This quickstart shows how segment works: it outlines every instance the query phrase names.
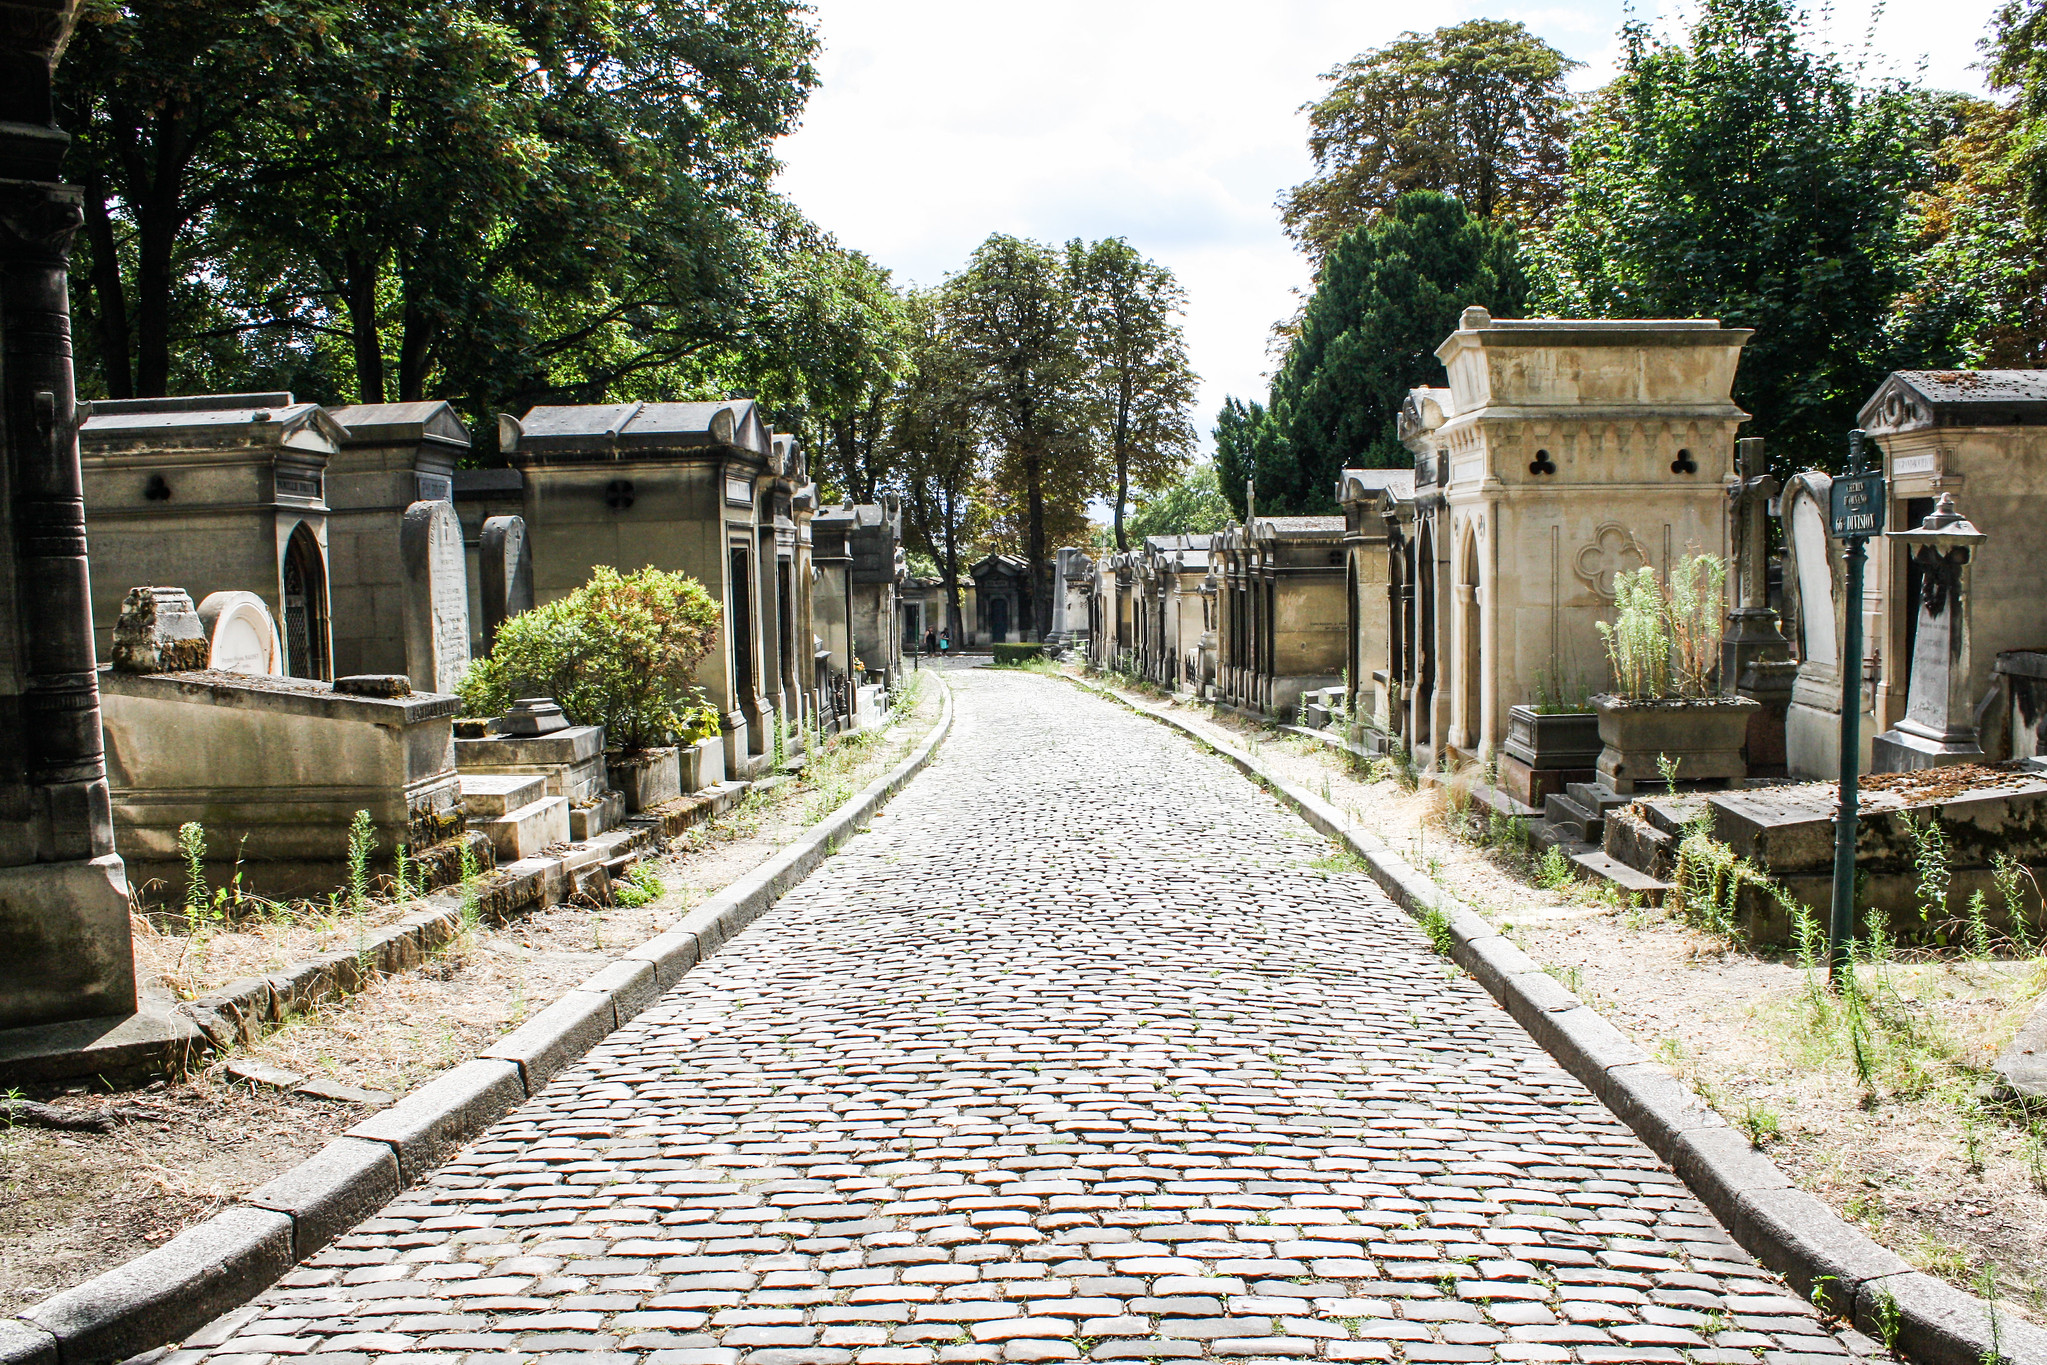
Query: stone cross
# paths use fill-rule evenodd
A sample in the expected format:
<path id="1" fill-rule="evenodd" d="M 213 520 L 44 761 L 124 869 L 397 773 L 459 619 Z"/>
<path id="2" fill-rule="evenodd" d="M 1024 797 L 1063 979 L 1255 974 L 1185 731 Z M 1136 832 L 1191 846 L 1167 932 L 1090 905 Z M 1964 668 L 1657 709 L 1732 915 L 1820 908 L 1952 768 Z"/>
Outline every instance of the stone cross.
<path id="1" fill-rule="evenodd" d="M 449 501 L 417 501 L 407 508 L 401 526 L 401 559 L 406 587 L 405 606 L 407 671 L 417 689 L 435 693 L 453 693 L 470 661 L 466 567 L 459 519 Z"/>
<path id="2" fill-rule="evenodd" d="M 1896 726 L 1876 738 L 1872 749 L 1876 771 L 1898 771 L 1980 760 L 1983 756 L 1975 721 L 1976 698 L 1971 694 L 1970 567 L 1975 553 L 1987 538 L 1956 510 L 1953 493 L 1941 493 L 1935 508 L 1917 528 L 1888 534 L 1922 571 L 1906 713 Z"/>
<path id="3" fill-rule="evenodd" d="M 499 516 L 486 519 L 481 529 L 479 548 L 479 576 L 485 652 L 493 647 L 499 627 L 510 617 L 531 609 L 534 604 L 533 569 L 525 522 L 520 516 Z"/>

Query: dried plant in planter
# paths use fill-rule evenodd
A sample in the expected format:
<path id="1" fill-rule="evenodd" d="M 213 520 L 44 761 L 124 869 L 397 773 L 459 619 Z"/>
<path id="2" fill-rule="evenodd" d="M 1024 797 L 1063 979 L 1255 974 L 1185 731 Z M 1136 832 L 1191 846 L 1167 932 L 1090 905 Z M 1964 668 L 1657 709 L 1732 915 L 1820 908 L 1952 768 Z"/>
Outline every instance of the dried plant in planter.
<path id="1" fill-rule="evenodd" d="M 1674 695 L 1703 699 L 1713 695 L 1725 617 L 1724 592 L 1727 572 L 1725 562 L 1715 555 L 1686 555 L 1673 568 L 1665 594 L 1669 633 L 1671 641 Z"/>
<path id="2" fill-rule="evenodd" d="M 1723 597 L 1726 575 L 1725 563 L 1715 555 L 1687 555 L 1673 567 L 1668 584 L 1660 583 L 1652 566 L 1615 575 L 1617 620 L 1596 623 L 1612 664 L 1615 680 L 1614 697 L 1627 700 L 1704 699 L 1712 696 L 1723 625 Z"/>

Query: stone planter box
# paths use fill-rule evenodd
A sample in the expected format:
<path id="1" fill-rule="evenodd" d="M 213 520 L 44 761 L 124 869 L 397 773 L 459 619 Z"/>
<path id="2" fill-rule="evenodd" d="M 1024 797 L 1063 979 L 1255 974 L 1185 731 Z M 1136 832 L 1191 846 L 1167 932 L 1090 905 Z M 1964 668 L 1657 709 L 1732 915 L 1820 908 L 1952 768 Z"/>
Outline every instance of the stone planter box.
<path id="1" fill-rule="evenodd" d="M 680 749 L 681 774 L 680 784 L 683 793 L 695 793 L 724 781 L 724 750 L 721 736 L 702 740 Z"/>
<path id="2" fill-rule="evenodd" d="M 1745 697 L 1631 700 L 1603 695 L 1593 697 L 1602 747 L 1596 764 L 1600 781 L 1617 793 L 1632 793 L 1640 785 L 1661 789 L 1661 759 L 1677 762 L 1677 780 L 1682 783 L 1727 782 L 1747 776 L 1744 754 L 1749 720 L 1760 704 Z"/>
<path id="3" fill-rule="evenodd" d="M 611 787 L 624 794 L 627 814 L 642 814 L 682 794 L 681 768 L 678 750 L 674 745 L 627 755 L 607 756 L 607 770 Z"/>
<path id="4" fill-rule="evenodd" d="M 1570 782 L 1594 782 L 1601 745 L 1597 712 L 1542 713 L 1532 706 L 1518 705 L 1509 708 L 1507 733 L 1501 749 L 1500 784 L 1509 795 L 1528 806 L 1540 808 L 1548 795 L 1562 792 Z"/>

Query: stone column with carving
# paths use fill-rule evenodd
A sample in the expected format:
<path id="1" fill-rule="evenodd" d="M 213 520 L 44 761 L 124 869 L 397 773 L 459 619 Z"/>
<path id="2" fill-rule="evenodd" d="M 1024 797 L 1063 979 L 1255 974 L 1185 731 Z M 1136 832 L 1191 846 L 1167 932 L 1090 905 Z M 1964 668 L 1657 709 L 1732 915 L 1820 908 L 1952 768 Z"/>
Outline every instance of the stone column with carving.
<path id="1" fill-rule="evenodd" d="M 1984 761 L 1976 720 L 1977 699 L 1969 689 L 1973 672 L 1970 630 L 1970 564 L 1987 538 L 1957 511 L 1953 494 L 1944 491 L 1922 525 L 1887 534 L 1922 570 L 1906 715 L 1891 729 L 1873 739 L 1873 769 L 1882 773 Z"/>
<path id="2" fill-rule="evenodd" d="M 134 1014 L 136 990 L 125 876 L 114 846 L 96 677 L 69 330 L 67 264 L 69 244 L 83 217 L 79 192 L 58 182 L 67 137 L 52 125 L 50 76 L 75 16 L 75 0 L 41 3 L 0 3 L 0 328 L 0 439 L 6 453 L 0 488 L 0 744 L 0 1058 L 34 1047 L 6 1034 L 26 1027 Z"/>

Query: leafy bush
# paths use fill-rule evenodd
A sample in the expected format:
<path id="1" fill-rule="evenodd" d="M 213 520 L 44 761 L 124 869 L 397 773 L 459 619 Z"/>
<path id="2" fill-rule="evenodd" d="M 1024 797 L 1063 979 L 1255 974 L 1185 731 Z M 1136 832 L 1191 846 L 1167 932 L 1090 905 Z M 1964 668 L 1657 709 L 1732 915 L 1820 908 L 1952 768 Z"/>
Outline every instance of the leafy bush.
<path id="1" fill-rule="evenodd" d="M 680 732 L 702 737 L 717 733 L 716 710 L 706 707 L 693 672 L 715 643 L 722 616 L 717 603 L 696 579 L 650 567 L 628 574 L 600 565 L 588 583 L 557 600 L 510 618 L 501 626 L 490 657 L 473 664 L 458 689 L 466 710 L 475 715 L 500 715 L 519 697 L 552 696 L 573 723 L 603 725 L 608 747 L 634 751 L 661 745 Z"/>
<path id="2" fill-rule="evenodd" d="M 993 661 L 996 665 L 1017 665 L 1043 657 L 1043 644 L 1033 642 L 1011 643 L 996 643 L 992 645 Z"/>

